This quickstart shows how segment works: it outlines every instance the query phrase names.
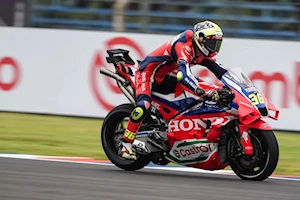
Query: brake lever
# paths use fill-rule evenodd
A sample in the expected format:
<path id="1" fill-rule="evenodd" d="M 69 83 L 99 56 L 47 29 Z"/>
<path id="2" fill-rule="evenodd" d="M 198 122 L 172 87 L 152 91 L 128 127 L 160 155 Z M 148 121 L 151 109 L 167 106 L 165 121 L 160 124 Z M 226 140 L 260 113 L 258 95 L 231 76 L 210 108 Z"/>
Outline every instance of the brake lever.
<path id="1" fill-rule="evenodd" d="M 216 90 L 211 89 L 213 90 L 209 90 L 206 92 L 205 93 L 202 97 L 201 95 L 202 102 L 203 101 L 211 100 L 211 94 Z"/>

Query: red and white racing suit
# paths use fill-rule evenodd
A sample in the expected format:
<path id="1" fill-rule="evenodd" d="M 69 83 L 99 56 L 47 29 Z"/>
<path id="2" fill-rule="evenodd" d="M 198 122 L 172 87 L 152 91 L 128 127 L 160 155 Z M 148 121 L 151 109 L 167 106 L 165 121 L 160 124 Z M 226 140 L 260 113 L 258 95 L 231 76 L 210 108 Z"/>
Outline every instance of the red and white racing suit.
<path id="1" fill-rule="evenodd" d="M 192 73 L 190 69 L 190 64 L 195 63 L 205 66 L 216 75 L 217 79 L 221 79 L 222 75 L 227 72 L 213 57 L 206 57 L 202 54 L 196 58 L 193 42 L 193 31 L 189 30 L 186 30 L 161 46 L 145 57 L 145 58 L 140 64 L 139 68 L 136 73 L 136 93 L 137 103 L 136 107 L 132 113 L 126 131 L 125 129 L 124 138 L 127 142 L 133 142 L 137 131 L 150 107 L 151 100 L 150 99 L 152 86 L 153 84 L 160 85 L 163 81 L 166 75 L 167 75 L 175 70 L 182 72 L 183 76 L 180 82 L 194 92 L 198 86 L 198 80 Z"/>

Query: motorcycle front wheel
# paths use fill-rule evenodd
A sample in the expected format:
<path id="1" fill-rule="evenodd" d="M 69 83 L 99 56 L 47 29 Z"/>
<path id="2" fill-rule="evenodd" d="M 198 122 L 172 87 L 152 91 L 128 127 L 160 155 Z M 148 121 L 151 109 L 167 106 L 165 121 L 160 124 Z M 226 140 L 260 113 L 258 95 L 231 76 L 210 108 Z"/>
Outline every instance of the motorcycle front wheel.
<path id="1" fill-rule="evenodd" d="M 120 157 L 120 144 L 130 115 L 134 107 L 132 104 L 123 104 L 116 107 L 109 112 L 104 121 L 102 126 L 101 135 L 102 145 L 105 153 L 110 161 L 115 165 L 120 168 L 128 171 L 132 171 L 140 169 L 144 167 L 149 164 L 150 160 L 147 156 L 139 155 L 137 156 L 137 160 L 128 160 Z"/>
<path id="2" fill-rule="evenodd" d="M 237 176 L 244 180 L 252 180 L 261 181 L 267 179 L 274 171 L 278 163 L 279 151 L 278 143 L 273 131 L 269 130 L 259 130 L 253 129 L 255 130 L 251 130 L 250 136 L 253 147 L 253 156 L 241 155 L 236 157 L 231 154 L 236 151 L 236 146 L 234 143 L 233 138 L 229 139 L 227 151 L 227 155 L 231 155 L 228 160 L 231 167 Z"/>

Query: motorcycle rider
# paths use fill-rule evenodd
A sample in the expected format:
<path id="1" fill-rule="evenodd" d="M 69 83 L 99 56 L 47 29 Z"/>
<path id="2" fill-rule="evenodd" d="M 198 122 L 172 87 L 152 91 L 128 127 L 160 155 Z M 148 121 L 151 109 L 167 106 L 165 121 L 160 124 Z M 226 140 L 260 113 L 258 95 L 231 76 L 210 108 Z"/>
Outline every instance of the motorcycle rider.
<path id="1" fill-rule="evenodd" d="M 168 73 L 170 73 L 174 70 L 178 69 L 177 76 L 177 80 L 182 84 L 199 96 L 210 95 L 211 99 L 219 104 L 220 106 L 225 107 L 230 104 L 234 97 L 234 95 L 229 88 L 224 88 L 216 91 L 210 94 L 206 94 L 204 90 L 199 87 L 198 80 L 191 72 L 190 67 L 191 64 L 199 64 L 208 68 L 219 79 L 221 79 L 222 75 L 227 72 L 214 58 L 219 51 L 222 43 L 223 33 L 221 29 L 217 24 L 210 21 L 204 21 L 195 24 L 193 30 L 187 30 L 179 34 L 172 39 L 161 46 L 148 55 L 140 64 L 139 68 L 136 72 L 135 81 L 136 79 L 136 95 L 137 101 L 136 106 L 132 112 L 126 129 L 124 133 L 121 152 L 121 156 L 126 159 L 136 160 L 136 155 L 134 151 L 132 151 L 132 144 L 136 137 L 136 134 L 144 118 L 151 106 L 150 98 L 153 83 L 160 85 Z"/>

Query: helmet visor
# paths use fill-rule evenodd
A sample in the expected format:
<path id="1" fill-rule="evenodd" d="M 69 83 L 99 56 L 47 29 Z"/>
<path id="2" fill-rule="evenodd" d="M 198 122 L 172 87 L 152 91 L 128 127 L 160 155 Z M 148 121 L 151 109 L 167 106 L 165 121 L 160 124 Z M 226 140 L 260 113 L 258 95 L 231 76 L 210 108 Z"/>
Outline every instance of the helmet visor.
<path id="1" fill-rule="evenodd" d="M 208 50 L 212 52 L 219 52 L 220 48 L 221 48 L 222 40 L 218 39 L 208 38 L 204 38 L 203 41 L 203 43 Z"/>

